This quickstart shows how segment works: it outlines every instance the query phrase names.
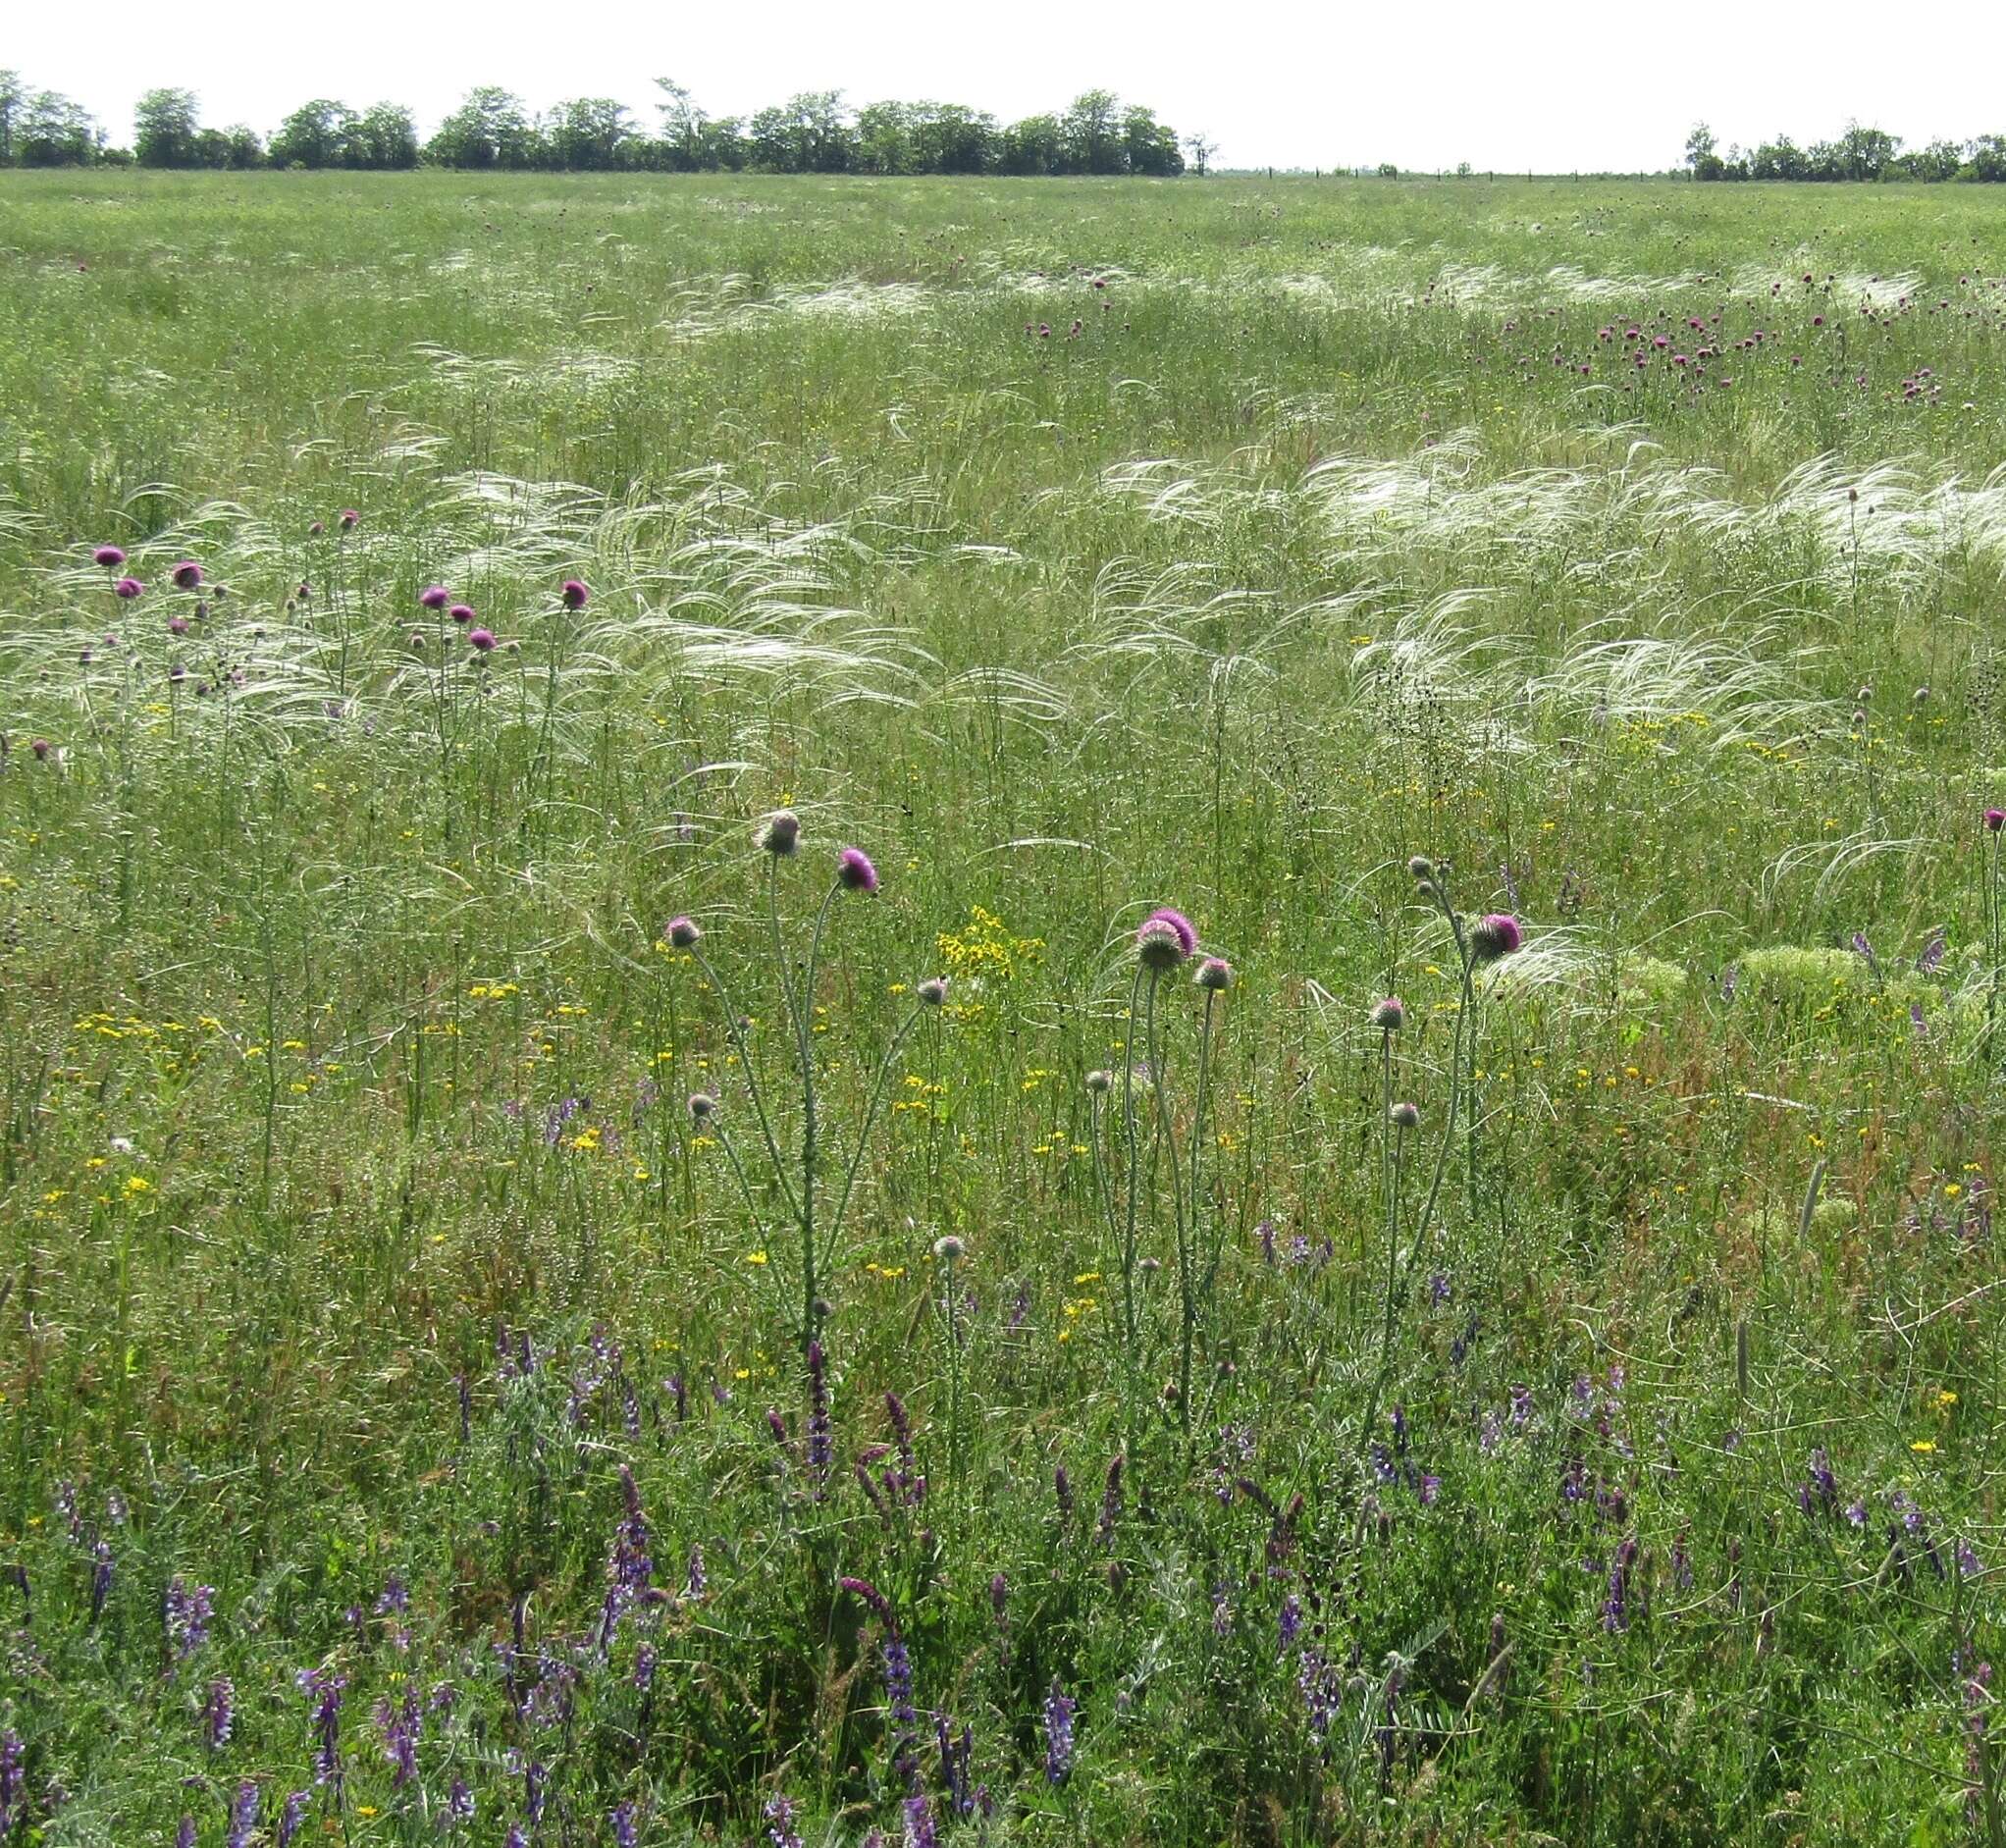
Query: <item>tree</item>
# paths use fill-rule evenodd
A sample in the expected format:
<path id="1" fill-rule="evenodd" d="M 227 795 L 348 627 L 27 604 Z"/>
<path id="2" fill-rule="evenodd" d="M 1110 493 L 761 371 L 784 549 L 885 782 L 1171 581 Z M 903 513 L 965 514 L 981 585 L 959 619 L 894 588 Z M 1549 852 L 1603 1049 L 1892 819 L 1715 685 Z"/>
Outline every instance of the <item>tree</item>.
<path id="1" fill-rule="evenodd" d="M 541 142 L 520 98 L 498 86 L 480 86 L 471 91 L 459 109 L 447 118 L 426 147 L 426 156 L 436 164 L 467 169 L 522 169 L 535 165 Z"/>
<path id="2" fill-rule="evenodd" d="M 1217 142 L 1202 132 L 1194 132 L 1185 137 L 1184 145 L 1198 176 L 1204 178 L 1211 158 L 1217 153 Z"/>
<path id="3" fill-rule="evenodd" d="M 690 91 L 663 76 L 654 80 L 665 98 L 656 106 L 661 119 L 661 132 L 668 165 L 675 171 L 694 171 L 705 163 L 707 115 L 693 100 Z"/>
<path id="4" fill-rule="evenodd" d="M 1855 122 L 1850 123 L 1839 144 L 1843 178 L 1850 180 L 1877 180 L 1883 178 L 1900 147 L 1900 138 L 1875 128 L 1863 128 Z"/>
<path id="5" fill-rule="evenodd" d="M 16 155 L 17 124 L 27 102 L 27 91 L 19 74 L 11 70 L 0 70 L 0 165 L 13 165 Z"/>
<path id="6" fill-rule="evenodd" d="M 177 170 L 193 166 L 197 160 L 196 141 L 199 131 L 197 98 L 187 89 L 158 88 L 145 92 L 136 105 L 134 154 L 139 166 Z"/>
<path id="7" fill-rule="evenodd" d="M 912 106 L 893 101 L 871 104 L 858 113 L 855 128 L 856 163 L 859 171 L 871 174 L 905 174 L 919 170 L 914 142 Z"/>
<path id="8" fill-rule="evenodd" d="M 1716 138 L 1710 127 L 1703 122 L 1695 125 L 1689 133 L 1685 145 L 1685 164 L 1697 173 L 1702 163 L 1716 158 Z"/>
<path id="9" fill-rule="evenodd" d="M 993 116 L 958 105 L 922 102 L 914 107 L 912 132 L 917 169 L 925 173 L 967 175 L 985 173 L 994 165 L 999 130 Z"/>
<path id="10" fill-rule="evenodd" d="M 1063 132 L 1059 118 L 1049 115 L 1039 115 L 1025 119 L 1006 130 L 1001 139 L 998 164 L 1002 172 L 1015 176 L 1041 176 L 1065 172 Z"/>
<path id="11" fill-rule="evenodd" d="M 314 170 L 356 165 L 355 142 L 359 120 L 354 111 L 340 101 L 322 98 L 305 103 L 289 116 L 271 141 L 270 158 L 275 167 L 296 166 Z"/>
<path id="12" fill-rule="evenodd" d="M 1157 121 L 1152 111 L 1139 105 L 1132 105 L 1122 118 L 1121 166 L 1132 174 L 1163 178 L 1180 176 L 1184 169 L 1184 160 L 1175 131 Z"/>
<path id="13" fill-rule="evenodd" d="M 52 167 L 89 164 L 98 154 L 101 140 L 95 120 L 82 107 L 62 94 L 44 89 L 27 98 L 21 121 L 15 158 L 22 167 Z"/>
<path id="14" fill-rule="evenodd" d="M 1118 97 L 1110 90 L 1091 89 L 1075 98 L 1062 120 L 1062 142 L 1065 171 L 1097 175 L 1117 174 L 1126 171 L 1125 147 L 1117 126 Z"/>
<path id="15" fill-rule="evenodd" d="M 636 137 L 624 107 L 612 98 L 589 97 L 558 103 L 552 111 L 546 125 L 544 140 L 553 164 L 565 171 L 611 171 L 629 164 L 629 150 Z"/>
<path id="16" fill-rule="evenodd" d="M 846 111 L 840 91 L 799 92 L 785 105 L 797 153 L 797 173 L 841 173 L 853 165 L 854 137 L 846 122 Z"/>
<path id="17" fill-rule="evenodd" d="M 417 166 L 420 149 L 415 124 L 409 111 L 400 106 L 381 101 L 364 113 L 354 126 L 350 139 L 360 166 L 377 171 L 407 171 Z"/>

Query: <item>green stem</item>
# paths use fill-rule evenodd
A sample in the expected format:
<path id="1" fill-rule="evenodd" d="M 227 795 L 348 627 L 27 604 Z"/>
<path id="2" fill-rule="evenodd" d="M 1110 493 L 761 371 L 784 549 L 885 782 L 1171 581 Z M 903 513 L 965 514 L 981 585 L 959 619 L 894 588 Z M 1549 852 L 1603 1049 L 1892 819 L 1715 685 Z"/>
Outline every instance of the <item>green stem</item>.
<path id="1" fill-rule="evenodd" d="M 727 990 L 700 946 L 692 952 L 718 998 L 728 1034 L 745 1075 L 747 1086 L 775 1176 L 787 1205 L 790 1218 L 799 1218 L 799 1209 L 767 1112 L 738 1012 L 731 1001 Z"/>
<path id="2" fill-rule="evenodd" d="M 858 1138 L 828 1229 L 831 1262 L 856 1181 L 897 1054 L 921 1016 L 922 1009 L 916 1008 L 897 1030 L 882 1061 L 859 1132 Z"/>

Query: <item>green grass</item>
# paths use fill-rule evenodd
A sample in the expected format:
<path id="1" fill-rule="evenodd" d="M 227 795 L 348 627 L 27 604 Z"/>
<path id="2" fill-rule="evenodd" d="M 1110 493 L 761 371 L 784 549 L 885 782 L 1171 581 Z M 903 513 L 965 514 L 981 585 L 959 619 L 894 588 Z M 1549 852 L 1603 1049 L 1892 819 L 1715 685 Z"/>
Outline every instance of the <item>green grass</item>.
<path id="1" fill-rule="evenodd" d="M 345 1673 L 342 1790 L 317 1789 L 301 1840 L 434 1841 L 455 1779 L 477 1806 L 459 1840 L 499 1843 L 548 1768 L 542 1844 L 612 1842 L 620 1804 L 646 1843 L 763 1840 L 778 1793 L 814 1844 L 907 1828 L 880 1617 L 841 1578 L 880 1589 L 912 1654 L 922 1781 L 948 1840 L 1926 1843 L 1986 1838 L 1981 1677 L 1998 1641 L 2000 1337 L 1989 803 L 2006 801 L 2006 251 L 1979 190 L 1533 184 L 1036 183 L 58 174 L 0 178 L 0 1718 L 26 1755 L 0 1842 L 222 1844 L 238 1781 L 255 1780 L 268 1835 L 316 1751 L 300 1669 Z M 662 925 L 694 914 L 791 1152 L 799 1126 L 756 822 L 799 809 L 804 852 L 776 870 L 783 926 L 806 929 L 846 841 L 876 857 L 882 891 L 834 904 L 807 1023 L 825 1115 L 824 1228 L 879 1066 L 924 976 L 952 983 L 902 1043 L 823 1287 L 835 1465 L 819 1495 L 807 1465 L 800 1256 L 715 992 Z M 1135 1342 L 1121 1268 L 1130 1169 L 1120 1078 L 1098 1130 L 1085 1074 L 1128 1063 L 1135 926 L 1168 902 L 1239 972 L 1214 1017 L 1207 1119 L 1195 1120 L 1198 1001 L 1180 978 L 1159 996 L 1160 1084 L 1138 1093 Z M 1479 986 L 1475 1150 L 1457 1122 L 1425 1248 L 1406 1249 L 1445 1130 L 1459 989 L 1452 941 L 1404 866 L 1446 860 L 1456 905 L 1522 915 L 1528 945 Z M 1422 1109 L 1389 1250 L 1377 998 L 1407 1000 L 1392 1082 Z M 661 1599 L 603 1619 L 629 1466 Z M 1220 1240 L 1182 1402 L 1178 1199 L 1196 1247 Z M 967 1724 L 992 1817 L 951 1816 L 932 1715 Z M 175 1664 L 162 1607 L 172 1578 L 215 1588 L 209 1637 Z M 374 1712 L 446 1683 L 398 1785 Z M 1043 1708 L 1055 1680 L 1079 1705 L 1072 1775 L 1047 1779 Z M 485 659 L 417 599 L 437 581 L 501 639 Z M 198 1713 L 217 1675 L 235 1683 L 235 1736 L 211 1751 Z M 682 1100 L 712 1088 L 749 1188 Z M 112 542 L 149 590 L 122 604 L 89 554 Z M 922 1496 L 898 1458 L 891 1393 L 908 1408 Z"/>

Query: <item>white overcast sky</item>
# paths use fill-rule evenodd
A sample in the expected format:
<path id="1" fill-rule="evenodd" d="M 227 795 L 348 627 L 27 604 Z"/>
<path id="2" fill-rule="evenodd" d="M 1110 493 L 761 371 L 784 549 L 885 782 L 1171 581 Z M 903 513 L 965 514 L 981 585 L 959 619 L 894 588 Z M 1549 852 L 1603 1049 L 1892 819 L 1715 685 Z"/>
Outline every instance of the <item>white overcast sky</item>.
<path id="1" fill-rule="evenodd" d="M 1787 132 L 1802 143 L 1837 133 L 1853 116 L 1917 141 L 2006 131 L 2006 0 L 1940 0 L 1928 6 L 1849 0 L 1714 10 L 1578 0 L 1442 0 L 1115 4 L 1016 0 L 977 6 L 911 0 L 714 0 L 697 7 L 675 0 L 341 0 L 325 7 L 280 7 L 267 0 L 50 4 L 17 0 L 0 34 L 0 64 L 83 102 L 126 143 L 135 96 L 155 84 L 196 89 L 206 124 L 269 128 L 309 96 L 405 103 L 427 132 L 473 83 L 502 83 L 538 109 L 565 96 L 616 95 L 652 127 L 655 75 L 674 76 L 713 114 L 743 114 L 804 88 L 840 88 L 853 105 L 887 97 L 962 101 L 1006 119 L 1061 106 L 1081 89 L 1100 84 L 1152 107 L 1183 133 L 1201 129 L 1219 142 L 1222 164 L 1324 167 L 1393 161 L 1406 168 L 1646 170 L 1676 164 L 1692 122 L 1710 121 L 1722 146 Z"/>

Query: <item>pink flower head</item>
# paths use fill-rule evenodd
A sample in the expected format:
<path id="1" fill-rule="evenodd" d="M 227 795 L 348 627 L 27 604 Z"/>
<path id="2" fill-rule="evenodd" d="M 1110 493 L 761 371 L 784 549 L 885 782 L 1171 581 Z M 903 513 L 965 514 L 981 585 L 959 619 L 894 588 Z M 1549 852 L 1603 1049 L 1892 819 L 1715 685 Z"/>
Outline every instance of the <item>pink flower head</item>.
<path id="1" fill-rule="evenodd" d="M 186 618 L 180 615 L 176 615 L 170 618 L 168 625 L 170 633 L 179 636 L 188 634 L 189 624 Z"/>
<path id="2" fill-rule="evenodd" d="M 418 600 L 422 607 L 435 611 L 444 608 L 450 600 L 450 595 L 446 586 L 436 584 L 427 587 L 421 592 Z"/>
<path id="3" fill-rule="evenodd" d="M 577 578 L 566 578 L 560 588 L 560 598 L 566 607 L 573 610 L 583 608 L 589 601 L 590 592 L 585 583 Z"/>
<path id="4" fill-rule="evenodd" d="M 1483 963 L 1498 961 L 1518 951 L 1523 944 L 1522 926 L 1512 914 L 1487 914 L 1473 926 L 1470 936 L 1471 952 L 1476 961 Z"/>
<path id="5" fill-rule="evenodd" d="M 134 599 L 143 594 L 144 586 L 140 581 L 130 576 L 120 578 L 113 587 L 116 595 L 125 600 Z"/>
<path id="6" fill-rule="evenodd" d="M 46 761 L 50 754 L 51 747 L 48 741 L 42 738 L 37 738 L 32 740 L 29 747 L 32 755 L 39 762 Z"/>
<path id="7" fill-rule="evenodd" d="M 1186 916 L 1174 908 L 1162 907 L 1151 913 L 1138 928 L 1135 940 L 1138 957 L 1144 967 L 1158 974 L 1167 973 L 1180 967 L 1195 953 L 1197 942 L 1195 929 Z"/>
<path id="8" fill-rule="evenodd" d="M 848 889 L 869 894 L 876 891 L 879 882 L 876 869 L 867 854 L 856 846 L 846 846 L 838 853 L 836 867 L 836 877 L 839 884 Z"/>
<path id="9" fill-rule="evenodd" d="M 107 569 L 115 569 L 125 563 L 127 555 L 123 550 L 115 545 L 108 544 L 97 547 L 93 554 L 93 559 L 96 564 Z"/>
<path id="10" fill-rule="evenodd" d="M 203 579 L 201 566 L 193 560 L 183 560 L 174 566 L 171 573 L 172 580 L 176 587 L 184 591 L 191 591 L 199 587 Z"/>
<path id="11" fill-rule="evenodd" d="M 664 927 L 664 938 L 673 948 L 685 950 L 693 948 L 701 939 L 702 930 L 694 920 L 686 915 L 680 915 L 671 919 Z"/>
<path id="12" fill-rule="evenodd" d="M 493 632 L 484 627 L 474 627 L 468 632 L 467 639 L 469 645 L 477 652 L 484 655 L 493 651 L 497 645 L 497 639 Z"/>
<path id="13" fill-rule="evenodd" d="M 461 603 L 451 605 L 448 612 L 451 619 L 456 623 L 464 625 L 472 621 L 475 613 L 471 606 Z"/>
<path id="14" fill-rule="evenodd" d="M 358 525 L 361 517 L 357 510 L 351 508 L 342 509 L 338 517 L 338 522 L 343 531 L 351 531 Z"/>
<path id="15" fill-rule="evenodd" d="M 1998 808 L 1987 808 L 1984 813 L 1983 818 L 1986 829 L 1996 834 L 2006 827 L 2006 811 Z"/>

